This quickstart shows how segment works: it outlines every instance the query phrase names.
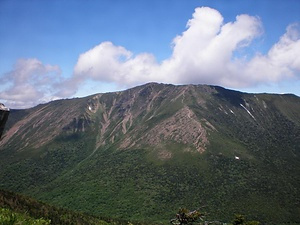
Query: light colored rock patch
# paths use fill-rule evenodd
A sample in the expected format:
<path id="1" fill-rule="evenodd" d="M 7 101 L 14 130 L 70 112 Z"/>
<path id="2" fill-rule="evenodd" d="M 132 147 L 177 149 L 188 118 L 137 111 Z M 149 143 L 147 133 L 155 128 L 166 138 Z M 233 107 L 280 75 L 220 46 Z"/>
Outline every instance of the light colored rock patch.
<path id="1" fill-rule="evenodd" d="M 180 143 L 184 144 L 193 145 L 197 150 L 197 151 L 201 153 L 205 151 L 206 146 L 209 142 L 208 141 L 206 129 L 202 125 L 198 120 L 196 116 L 191 109 L 186 106 L 175 114 L 175 115 L 157 125 L 153 128 L 143 137 L 141 139 L 142 142 L 151 145 L 155 145 L 159 144 L 163 141 L 171 140 Z"/>

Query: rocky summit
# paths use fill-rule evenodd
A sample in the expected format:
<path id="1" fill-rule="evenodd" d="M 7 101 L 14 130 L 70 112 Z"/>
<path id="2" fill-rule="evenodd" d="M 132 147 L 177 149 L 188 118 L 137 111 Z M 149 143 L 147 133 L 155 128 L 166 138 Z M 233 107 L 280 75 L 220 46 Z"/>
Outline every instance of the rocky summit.
<path id="1" fill-rule="evenodd" d="M 180 207 L 197 209 L 203 206 L 209 218 L 220 221 L 229 221 L 235 213 L 245 214 L 250 218 L 266 222 L 282 223 L 289 222 L 300 222 L 300 157 L 300 97 L 288 94 L 250 94 L 225 89 L 221 87 L 204 85 L 173 85 L 151 83 L 120 92 L 97 94 L 83 98 L 58 100 L 23 110 L 11 110 L 5 131 L 0 144 L 0 188 L 22 193 L 55 205 L 92 214 L 125 219 L 162 222 L 169 220 Z"/>

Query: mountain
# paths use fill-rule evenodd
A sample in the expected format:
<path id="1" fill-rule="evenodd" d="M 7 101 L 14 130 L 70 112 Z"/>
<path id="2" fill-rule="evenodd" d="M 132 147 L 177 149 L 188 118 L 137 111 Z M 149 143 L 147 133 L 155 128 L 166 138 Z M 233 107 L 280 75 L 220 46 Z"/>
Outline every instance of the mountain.
<path id="1" fill-rule="evenodd" d="M 169 221 L 180 207 L 195 209 L 202 207 L 208 214 L 207 218 L 222 221 L 230 221 L 235 213 L 246 214 L 249 219 L 275 223 L 300 223 L 300 98 L 294 95 L 251 94 L 234 91 L 215 86 L 199 85 L 186 85 L 178 86 L 163 84 L 150 83 L 124 91 L 94 95 L 82 98 L 59 100 L 22 110 L 11 110 L 0 146 L 0 187 L 25 194 L 52 204 L 91 214 L 124 219 L 163 222 Z"/>

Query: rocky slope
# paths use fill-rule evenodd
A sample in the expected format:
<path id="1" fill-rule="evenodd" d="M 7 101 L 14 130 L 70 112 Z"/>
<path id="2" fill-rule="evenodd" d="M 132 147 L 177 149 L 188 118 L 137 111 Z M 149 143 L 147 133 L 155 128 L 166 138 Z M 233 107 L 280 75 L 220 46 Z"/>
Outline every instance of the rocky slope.
<path id="1" fill-rule="evenodd" d="M 25 110 L 12 110 L 7 125 L 7 129 L 0 144 L 0 176 L 1 182 L 0 187 L 25 193 L 42 200 L 62 206 L 91 213 L 121 218 L 140 219 L 161 221 L 166 220 L 181 206 L 196 208 L 206 204 L 208 211 L 219 220 L 229 220 L 233 213 L 244 213 L 262 221 L 300 222 L 299 188 L 300 125 L 300 98 L 292 95 L 248 94 L 224 89 L 220 87 L 200 85 L 189 85 L 179 86 L 152 83 L 120 92 L 93 95 L 83 98 L 55 101 Z"/>

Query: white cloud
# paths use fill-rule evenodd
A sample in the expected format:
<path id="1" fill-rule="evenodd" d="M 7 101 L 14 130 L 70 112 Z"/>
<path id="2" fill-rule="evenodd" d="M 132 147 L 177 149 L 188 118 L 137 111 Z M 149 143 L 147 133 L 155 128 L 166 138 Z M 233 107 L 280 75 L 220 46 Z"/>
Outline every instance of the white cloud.
<path id="1" fill-rule="evenodd" d="M 248 83 L 277 82 L 286 79 L 300 79 L 300 53 L 300 33 L 299 24 L 293 24 L 288 27 L 286 32 L 280 39 L 276 44 L 274 44 L 267 54 L 263 55 L 259 54 L 252 59 L 244 65 L 244 76 L 248 78 Z"/>
<path id="2" fill-rule="evenodd" d="M 251 17 L 247 15 L 241 15 L 237 17 L 235 22 L 223 24 L 223 18 L 219 12 L 213 9 L 207 8 L 197 8 L 192 18 L 188 23 L 188 29 L 182 35 L 175 38 L 174 43 L 173 55 L 170 59 L 165 61 L 163 65 L 173 69 L 172 73 L 177 74 L 176 83 L 203 83 L 224 85 L 228 86 L 228 80 L 235 79 L 238 86 L 236 62 L 233 59 L 233 53 L 240 48 L 249 45 L 251 41 L 261 33 L 261 25 L 260 20 L 255 17 Z"/>
<path id="3" fill-rule="evenodd" d="M 77 63 L 74 69 L 74 75 L 70 83 L 80 83 L 86 79 L 91 79 L 97 81 L 110 82 L 114 82 L 122 86 L 123 84 L 128 85 L 134 85 L 134 84 L 146 82 L 152 79 L 154 75 L 154 71 L 156 70 L 158 66 L 153 55 L 145 53 L 135 56 L 128 50 L 123 47 L 113 45 L 111 42 L 104 42 L 90 50 L 80 55 Z"/>
<path id="4" fill-rule="evenodd" d="M 3 75 L 0 79 L 1 86 L 4 90 L 0 94 L 0 100 L 5 104 L 10 107 L 17 108 L 24 108 L 32 106 L 42 102 L 46 102 L 62 96 L 55 97 L 56 86 L 60 83 L 60 76 L 61 72 L 59 66 L 45 65 L 37 59 L 19 59 L 15 65 L 13 70 Z"/>
<path id="5" fill-rule="evenodd" d="M 251 42 L 262 34 L 262 24 L 259 18 L 247 15 L 238 15 L 235 21 L 224 24 L 222 15 L 216 10 L 206 7 L 196 8 L 192 18 L 188 21 L 186 31 L 174 38 L 173 43 L 173 53 L 169 58 L 160 63 L 157 62 L 153 55 L 146 53 L 134 55 L 128 50 L 123 47 L 116 46 L 109 42 L 105 42 L 82 54 L 79 58 L 74 70 L 74 81 L 82 81 L 86 79 L 107 82 L 112 82 L 127 87 L 151 81 L 163 82 L 180 84 L 197 83 L 215 84 L 233 88 L 248 87 L 259 83 L 276 82 L 288 78 L 297 78 L 300 68 L 299 51 L 300 53 L 299 40 L 299 30 L 296 25 L 289 26 L 286 33 L 279 40 L 270 50 L 267 55 L 257 54 L 251 58 L 246 55 L 235 56 L 234 53 L 238 51 L 242 48 L 246 49 L 251 46 Z"/>
<path id="6" fill-rule="evenodd" d="M 216 10 L 205 7 L 201 8 L 196 8 L 192 18 L 188 21 L 186 31 L 176 37 L 173 41 L 173 53 L 169 58 L 160 63 L 158 63 L 153 55 L 146 53 L 134 55 L 128 50 L 123 47 L 114 45 L 110 42 L 104 42 L 84 53 L 80 56 L 74 70 L 74 77 L 70 84 L 79 83 L 87 79 L 105 82 L 112 82 L 127 87 L 151 81 L 186 84 L 189 83 L 199 83 L 216 84 L 236 88 L 249 86 L 261 82 L 278 81 L 287 77 L 293 77 L 299 69 L 299 60 L 296 56 L 299 48 L 299 37 L 294 27 L 289 27 L 287 33 L 282 36 L 279 42 L 274 45 L 267 55 L 262 55 L 258 54 L 250 60 L 245 56 L 235 57 L 234 53 L 240 49 L 249 47 L 254 39 L 262 34 L 262 25 L 259 18 L 247 15 L 241 15 L 237 16 L 235 21 L 224 24 L 222 15 Z"/>

